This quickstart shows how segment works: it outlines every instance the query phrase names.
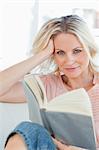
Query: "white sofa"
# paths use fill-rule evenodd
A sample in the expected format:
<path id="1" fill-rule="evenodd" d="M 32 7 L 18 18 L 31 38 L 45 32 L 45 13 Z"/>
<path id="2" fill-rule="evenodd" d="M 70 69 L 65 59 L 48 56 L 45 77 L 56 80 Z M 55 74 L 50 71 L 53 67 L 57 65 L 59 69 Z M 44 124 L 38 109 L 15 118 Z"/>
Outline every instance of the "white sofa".
<path id="1" fill-rule="evenodd" d="M 10 132 L 14 129 L 16 125 L 22 121 L 30 120 L 29 119 L 28 108 L 27 103 L 19 103 L 15 104 L 9 103 L 0 103 L 0 150 L 4 150 L 4 144 L 7 137 Z"/>

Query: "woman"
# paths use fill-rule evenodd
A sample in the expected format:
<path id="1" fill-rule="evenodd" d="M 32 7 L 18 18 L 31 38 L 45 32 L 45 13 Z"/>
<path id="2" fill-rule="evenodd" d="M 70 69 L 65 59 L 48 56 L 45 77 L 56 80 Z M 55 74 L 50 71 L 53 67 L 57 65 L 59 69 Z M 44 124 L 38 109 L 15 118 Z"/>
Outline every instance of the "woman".
<path id="1" fill-rule="evenodd" d="M 9 68 L 5 70 L 0 73 L 0 100 L 4 102 L 4 101 L 9 102 L 25 102 L 26 100 L 23 89 L 21 81 L 19 82 L 24 76 L 38 65 L 40 65 L 44 60 L 50 59 L 50 64 L 55 62 L 56 66 L 54 72 L 50 74 L 42 76 L 41 79 L 44 84 L 48 101 L 52 100 L 53 98 L 62 94 L 69 91 L 80 88 L 84 88 L 87 92 L 90 98 L 94 118 L 96 137 L 97 135 L 97 150 L 99 147 L 99 93 L 99 85 L 97 81 L 96 77 L 98 77 L 97 70 L 99 66 L 95 64 L 94 59 L 99 52 L 94 40 L 85 22 L 78 16 L 74 15 L 63 17 L 53 19 L 44 24 L 40 31 L 38 33 L 33 45 L 33 51 L 35 55 L 24 61 Z M 12 150 L 19 149 L 24 150 L 28 148 L 29 150 L 38 148 L 31 144 L 34 144 L 30 140 L 35 135 L 31 134 L 31 138 L 26 139 L 25 137 L 30 135 L 30 132 L 25 133 L 25 130 L 21 135 L 21 131 L 8 139 L 5 150 L 14 149 Z M 46 131 L 40 126 L 36 124 L 36 127 L 42 130 L 48 140 L 46 143 L 46 141 L 42 144 L 49 145 L 49 147 L 45 146 L 48 150 L 56 149 L 56 147 L 61 150 L 73 150 L 71 149 L 79 150 L 84 148 L 81 148 L 69 145 L 69 146 L 64 144 L 56 139 L 50 137 Z M 33 124 L 29 123 L 23 123 L 16 128 L 19 130 L 23 128 L 27 129 L 29 126 L 31 129 L 31 133 L 34 132 Z M 41 137 L 43 140 L 42 133 L 43 132 L 39 132 Z M 46 67 L 49 68 L 48 63 Z M 38 149 L 44 149 L 39 147 Z M 23 141 L 24 138 L 24 143 Z"/>

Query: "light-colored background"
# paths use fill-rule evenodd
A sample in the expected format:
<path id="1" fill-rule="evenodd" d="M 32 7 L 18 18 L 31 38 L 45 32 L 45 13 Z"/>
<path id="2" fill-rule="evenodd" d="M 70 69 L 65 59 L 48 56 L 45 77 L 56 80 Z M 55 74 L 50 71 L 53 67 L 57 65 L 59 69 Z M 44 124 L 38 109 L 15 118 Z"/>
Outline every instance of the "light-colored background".
<path id="1" fill-rule="evenodd" d="M 49 18 L 62 16 L 72 14 L 77 14 L 84 18 L 87 22 L 91 29 L 97 41 L 99 40 L 99 8 L 98 10 L 99 4 L 99 0 L 46 0 L 1 0 L 0 3 L 0 70 L 2 70 L 28 57 L 31 51 L 32 47 L 32 42 L 34 38 L 37 31 L 45 21 L 49 19 Z M 20 104 L 16 104 L 0 103 L 0 150 L 3 150 L 3 146 L 6 138 L 9 133 L 17 124 L 23 120 L 27 120 L 29 119 L 28 112 L 28 108 L 26 103 Z"/>

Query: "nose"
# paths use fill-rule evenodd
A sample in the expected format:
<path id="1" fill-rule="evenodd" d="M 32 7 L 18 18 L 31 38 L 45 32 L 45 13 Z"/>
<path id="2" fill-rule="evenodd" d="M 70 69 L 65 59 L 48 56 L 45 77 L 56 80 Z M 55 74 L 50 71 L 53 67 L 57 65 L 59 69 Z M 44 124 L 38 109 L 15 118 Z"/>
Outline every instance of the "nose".
<path id="1" fill-rule="evenodd" d="M 73 57 L 71 54 L 70 54 L 66 55 L 66 57 L 64 58 L 64 62 L 68 65 L 72 65 L 75 61 L 74 55 Z"/>

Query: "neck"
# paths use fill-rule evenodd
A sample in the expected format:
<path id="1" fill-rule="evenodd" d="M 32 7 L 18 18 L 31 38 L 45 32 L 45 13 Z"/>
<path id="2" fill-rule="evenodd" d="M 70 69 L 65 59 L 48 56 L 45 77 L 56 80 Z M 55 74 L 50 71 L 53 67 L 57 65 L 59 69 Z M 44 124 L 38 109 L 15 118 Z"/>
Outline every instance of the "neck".
<path id="1" fill-rule="evenodd" d="M 65 85 L 67 85 L 70 89 L 74 90 L 72 89 L 85 88 L 87 90 L 89 90 L 93 85 L 93 77 L 92 73 L 88 73 L 88 74 L 85 75 L 85 74 L 79 77 L 75 78 L 69 78 L 64 75 L 63 74 L 62 79 Z"/>

